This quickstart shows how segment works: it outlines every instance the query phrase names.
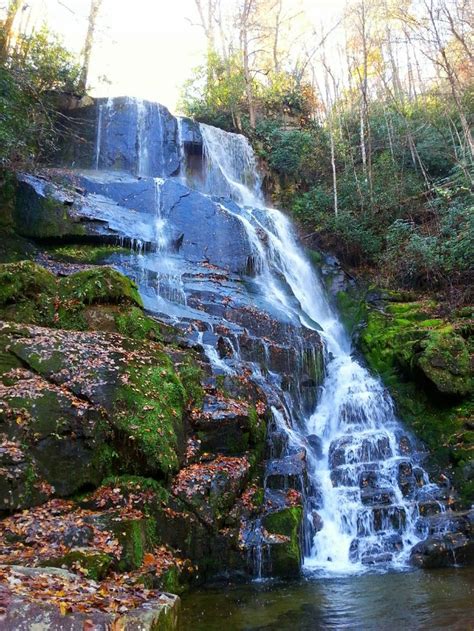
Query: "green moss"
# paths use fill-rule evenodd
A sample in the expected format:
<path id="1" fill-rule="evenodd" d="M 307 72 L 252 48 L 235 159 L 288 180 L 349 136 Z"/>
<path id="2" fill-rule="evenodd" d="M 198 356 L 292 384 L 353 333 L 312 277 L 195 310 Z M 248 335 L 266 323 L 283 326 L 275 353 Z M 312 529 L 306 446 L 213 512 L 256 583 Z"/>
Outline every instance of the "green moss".
<path id="1" fill-rule="evenodd" d="M 312 263 L 318 270 L 324 262 L 324 258 L 321 252 L 319 251 L 308 248 L 306 248 L 305 252 Z"/>
<path id="2" fill-rule="evenodd" d="M 418 365 L 423 371 L 425 375 L 437 388 L 441 392 L 456 395 L 465 395 L 471 392 L 473 387 L 470 365 L 470 357 L 467 346 L 463 338 L 452 331 L 443 330 L 439 332 L 431 332 L 426 339 L 420 342 L 419 347 L 421 351 L 417 360 Z"/>
<path id="3" fill-rule="evenodd" d="M 128 333 L 137 338 L 159 339 L 160 327 L 142 313 L 141 309 L 142 303 L 135 284 L 125 276 L 110 268 L 102 267 L 77 273 L 59 280 L 47 270 L 31 261 L 0 265 L 0 318 L 17 322 L 23 322 L 71 330 L 87 330 L 90 324 L 100 324 L 100 317 L 90 318 L 90 305 L 115 305 L 123 311 L 102 319 L 110 327 L 110 323 L 116 329 L 115 317 L 124 334 Z"/>
<path id="4" fill-rule="evenodd" d="M 175 566 L 173 566 L 164 573 L 161 578 L 161 589 L 167 592 L 175 594 L 179 594 L 184 591 L 184 587 L 180 580 L 180 574 L 178 568 Z"/>
<path id="5" fill-rule="evenodd" d="M 268 514 L 264 518 L 263 525 L 269 534 L 282 535 L 287 539 L 275 544 L 271 545 L 270 551 L 273 575 L 283 577 L 299 575 L 301 565 L 300 532 L 302 516 L 302 508 L 298 506 L 296 507 L 289 507 L 279 511 Z"/>
<path id="6" fill-rule="evenodd" d="M 107 574 L 112 561 L 111 556 L 105 553 L 85 548 L 80 548 L 72 550 L 61 557 L 43 560 L 40 565 L 46 567 L 65 567 L 72 570 L 78 570 L 88 578 L 95 581 L 102 580 Z"/>
<path id="7" fill-rule="evenodd" d="M 136 286 L 130 279 L 111 268 L 105 267 L 95 269 L 87 270 L 74 274 L 59 281 L 60 294 L 67 300 L 75 300 L 81 303 L 86 304 L 105 303 L 109 304 L 120 303 L 128 303 L 137 305 L 142 308 L 143 304 Z"/>
<path id="8" fill-rule="evenodd" d="M 115 449 L 110 445 L 104 442 L 103 444 L 99 445 L 95 451 L 92 463 L 93 468 L 101 472 L 101 476 L 109 476 L 118 468 L 120 459 L 119 455 Z"/>
<path id="9" fill-rule="evenodd" d="M 143 340 L 147 339 L 161 341 L 162 337 L 161 326 L 157 321 L 143 314 L 142 310 L 136 307 L 135 306 L 123 313 L 117 314 L 115 321 L 118 332 L 128 337 L 135 339 Z"/>
<path id="10" fill-rule="evenodd" d="M 339 291 L 336 296 L 336 303 L 343 323 L 347 331 L 352 334 L 361 323 L 365 321 L 367 314 L 367 309 L 365 299 L 366 298 L 357 294 L 359 292 Z"/>
<path id="11" fill-rule="evenodd" d="M 53 192 L 53 187 L 47 183 L 44 190 L 44 196 L 35 193 L 28 185 L 23 183 L 19 187 L 13 214 L 17 232 L 22 235 L 36 239 L 44 239 L 68 236 L 84 236 L 86 232 L 85 226 L 79 222 L 70 212 L 70 207 L 52 196 Z"/>
<path id="12" fill-rule="evenodd" d="M 453 474 L 458 488 L 466 501 L 473 501 L 471 482 L 463 474 L 465 463 L 472 459 L 473 440 L 466 429 L 472 421 L 474 411 L 472 402 L 466 396 L 472 389 L 472 377 L 470 372 L 468 343 L 456 333 L 457 321 L 448 323 L 438 318 L 429 317 L 436 306 L 432 302 L 411 302 L 407 304 L 390 304 L 387 308 L 388 313 L 373 311 L 369 312 L 367 325 L 360 336 L 360 345 L 370 367 L 381 375 L 395 400 L 399 415 L 429 447 L 433 463 L 442 468 L 453 468 Z"/>
<path id="13" fill-rule="evenodd" d="M 127 493 L 146 491 L 151 491 L 154 493 L 157 500 L 165 502 L 169 499 L 169 492 L 164 486 L 154 479 L 139 476 L 129 475 L 119 475 L 117 476 L 110 476 L 104 479 L 101 485 L 108 486 L 112 486 L 115 488 L 120 488 L 122 492 Z"/>
<path id="14" fill-rule="evenodd" d="M 202 386 L 203 374 L 202 370 L 196 361 L 195 356 L 191 354 L 187 354 L 184 360 L 178 367 L 179 376 L 186 393 L 187 404 L 196 407 L 202 406 L 204 398 L 204 390 Z"/>
<path id="15" fill-rule="evenodd" d="M 254 506 L 259 507 L 263 506 L 264 502 L 264 497 L 265 493 L 263 488 L 258 488 L 252 497 L 252 502 Z"/>
<path id="16" fill-rule="evenodd" d="M 52 315 L 52 300 L 56 292 L 56 280 L 52 273 L 32 261 L 22 261 L 18 263 L 9 263 L 0 265 L 0 312 L 8 312 L 8 306 L 12 307 L 11 311 L 12 319 L 19 322 L 19 314 L 25 311 L 26 321 L 37 321 L 43 319 L 50 319 Z"/>
<path id="17" fill-rule="evenodd" d="M 183 416 L 186 399 L 186 394 L 169 358 L 163 353 L 156 357 L 158 365 L 130 368 L 128 383 L 119 389 L 114 410 L 114 426 L 123 433 L 127 446 L 125 451 L 135 449 L 142 455 L 144 470 L 165 475 L 177 470 L 180 442 L 184 439 Z"/>
<path id="18" fill-rule="evenodd" d="M 250 441 L 252 446 L 257 449 L 263 454 L 263 451 L 265 447 L 266 433 L 266 425 L 263 419 L 258 416 L 255 406 L 251 406 L 249 410 L 249 421 Z"/>
<path id="19" fill-rule="evenodd" d="M 145 553 L 152 551 L 157 542 L 154 520 L 149 518 L 141 519 L 124 520 L 117 522 L 113 525 L 113 531 L 122 547 L 122 555 L 119 564 L 119 568 L 121 571 L 133 569 L 138 569 L 142 564 Z"/>
<path id="20" fill-rule="evenodd" d="M 128 253 L 127 249 L 119 246 L 109 245 L 75 245 L 57 246 L 49 249 L 54 258 L 60 261 L 76 263 L 85 263 L 96 264 L 102 262 L 113 254 Z"/>

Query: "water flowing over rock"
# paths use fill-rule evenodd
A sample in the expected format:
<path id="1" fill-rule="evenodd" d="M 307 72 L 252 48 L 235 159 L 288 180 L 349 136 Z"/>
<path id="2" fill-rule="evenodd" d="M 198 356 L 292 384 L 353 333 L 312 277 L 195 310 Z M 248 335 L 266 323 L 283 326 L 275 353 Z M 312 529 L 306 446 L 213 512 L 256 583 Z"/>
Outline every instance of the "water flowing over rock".
<path id="1" fill-rule="evenodd" d="M 71 114 L 71 125 L 82 125 L 84 144 L 60 152 L 54 159 L 71 170 L 48 173 L 55 185 L 27 175 L 20 178 L 19 222 L 25 234 L 38 239 L 78 235 L 97 240 L 111 239 L 131 246 L 130 253 L 113 255 L 108 262 L 137 282 L 146 308 L 157 317 L 180 328 L 189 341 L 205 351 L 214 376 L 228 384 L 245 374 L 260 392 L 268 409 L 267 460 L 264 478 L 263 517 L 247 519 L 242 537 L 256 576 L 298 574 L 301 561 L 308 572 L 354 572 L 375 564 L 398 567 L 406 564 L 415 545 L 417 564 L 425 553 L 420 542 L 434 534 L 423 513 L 432 509 L 443 515 L 447 509 L 442 489 L 431 483 L 423 467 L 423 454 L 401 426 L 387 391 L 354 355 L 349 338 L 328 300 L 318 277 L 295 238 L 291 224 L 283 213 L 265 205 L 255 156 L 245 137 L 173 117 L 159 104 L 122 98 L 102 100 Z M 226 524 L 227 502 L 243 491 L 250 465 L 246 460 L 238 479 L 228 478 L 226 466 L 257 431 L 254 411 L 235 402 L 230 394 L 224 403 L 209 386 L 202 412 L 191 419 L 206 448 L 218 455 L 212 464 L 192 464 L 178 474 L 175 484 L 176 498 L 189 505 L 197 503 L 187 484 L 194 470 L 205 470 L 208 482 L 198 507 L 204 523 L 215 520 Z M 56 223 L 36 220 L 52 208 Z M 213 498 L 214 486 L 223 492 L 217 505 Z M 223 436 L 229 433 L 236 439 L 232 449 Z"/>

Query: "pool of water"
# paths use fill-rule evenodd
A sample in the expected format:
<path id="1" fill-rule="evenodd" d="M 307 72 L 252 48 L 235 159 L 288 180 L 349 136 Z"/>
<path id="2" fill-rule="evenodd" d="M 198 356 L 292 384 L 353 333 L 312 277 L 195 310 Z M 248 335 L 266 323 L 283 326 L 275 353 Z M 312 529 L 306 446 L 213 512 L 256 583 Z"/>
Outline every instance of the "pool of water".
<path id="1" fill-rule="evenodd" d="M 255 583 L 244 585 L 221 585 L 196 591 L 182 598 L 181 631 L 306 631 L 336 629 L 391 631 L 434 630 L 474 630 L 474 568 L 457 569 L 362 575 L 349 577 L 312 579 L 291 583 Z"/>

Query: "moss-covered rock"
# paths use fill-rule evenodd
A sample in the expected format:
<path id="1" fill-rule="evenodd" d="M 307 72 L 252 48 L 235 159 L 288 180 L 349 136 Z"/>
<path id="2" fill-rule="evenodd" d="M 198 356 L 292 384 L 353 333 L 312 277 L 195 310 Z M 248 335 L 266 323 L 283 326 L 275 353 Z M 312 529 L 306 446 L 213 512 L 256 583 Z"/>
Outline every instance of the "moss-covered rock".
<path id="1" fill-rule="evenodd" d="M 272 569 L 272 576 L 285 577 L 294 577 L 299 575 L 301 566 L 301 554 L 300 537 L 302 514 L 303 512 L 301 506 L 285 507 L 284 509 L 267 514 L 262 521 L 263 527 L 269 536 L 267 537 L 270 547 L 270 554 Z"/>
<path id="2" fill-rule="evenodd" d="M 154 327 L 151 320 L 141 313 L 142 302 L 135 284 L 129 279 L 112 268 L 104 267 L 82 271 L 58 280 L 53 274 L 33 261 L 21 261 L 23 262 L 0 265 L 0 318 L 16 322 L 22 322 L 60 328 L 85 330 L 89 328 L 102 328 L 106 330 L 117 330 L 124 321 L 119 321 L 119 317 L 135 322 L 135 332 L 139 329 L 151 331 Z M 98 312 L 101 307 L 104 313 Z"/>
<path id="3" fill-rule="evenodd" d="M 0 428 L 10 440 L 18 440 L 25 448 L 27 457 L 32 459 L 41 477 L 54 487 L 57 495 L 66 496 L 88 486 L 97 486 L 103 477 L 114 473 L 143 474 L 165 479 L 177 471 L 183 460 L 186 447 L 185 416 L 188 403 L 193 397 L 183 385 L 170 358 L 156 342 L 135 340 L 109 333 L 68 331 L 5 323 L 0 330 L 0 339 L 4 340 L 5 356 L 14 358 L 12 362 L 3 362 L 6 370 L 0 383 L 2 403 L 0 407 Z M 22 367 L 14 367 L 17 359 Z"/>
<path id="4" fill-rule="evenodd" d="M 59 281 L 59 294 L 67 300 L 73 300 L 85 304 L 108 303 L 106 304 L 125 303 L 135 304 L 142 308 L 143 304 L 140 297 L 135 283 L 122 274 L 111 268 L 107 267 L 102 267 L 95 269 L 90 269 L 82 271 L 67 277 Z"/>
<path id="5" fill-rule="evenodd" d="M 470 358 L 467 345 L 464 339 L 453 331 L 448 328 L 443 330 L 430 332 L 416 347 L 416 363 L 428 380 L 433 383 L 439 392 L 450 395 L 467 395 L 473 391 L 472 373 L 470 363 Z"/>
<path id="6" fill-rule="evenodd" d="M 444 469 L 452 469 L 455 480 L 464 500 L 468 503 L 474 499 L 473 433 L 471 429 L 474 417 L 474 405 L 470 396 L 473 391 L 473 384 L 471 362 L 472 344 L 470 319 L 465 315 L 460 319 L 453 318 L 448 322 L 436 313 L 437 305 L 433 300 L 396 302 L 401 296 L 393 296 L 385 303 L 383 311 L 373 309 L 368 312 L 367 325 L 361 332 L 360 346 L 371 368 L 381 375 L 394 397 L 400 416 L 429 447 L 433 464 Z"/>
<path id="7" fill-rule="evenodd" d="M 98 581 L 102 580 L 107 574 L 111 565 L 113 560 L 111 556 L 103 552 L 89 548 L 74 548 L 62 556 L 49 558 L 42 560 L 40 565 L 44 567 L 51 567 L 66 568 L 70 570 L 77 571 L 91 580 Z"/>

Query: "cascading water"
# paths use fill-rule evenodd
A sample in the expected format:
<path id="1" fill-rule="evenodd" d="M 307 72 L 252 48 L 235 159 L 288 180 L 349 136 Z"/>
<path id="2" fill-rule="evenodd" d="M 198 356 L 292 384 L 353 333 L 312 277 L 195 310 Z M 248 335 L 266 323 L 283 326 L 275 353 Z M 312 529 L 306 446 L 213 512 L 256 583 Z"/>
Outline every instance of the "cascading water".
<path id="1" fill-rule="evenodd" d="M 318 329 L 325 343 L 327 362 L 325 378 L 317 408 L 299 424 L 291 418 L 291 400 L 287 409 L 291 419 L 283 418 L 281 411 L 273 410 L 277 425 L 286 432 L 289 446 L 294 450 L 305 449 L 309 475 L 304 526 L 306 546 L 305 567 L 309 570 L 319 569 L 334 572 L 358 571 L 365 565 L 379 563 L 403 564 L 410 549 L 420 538 L 414 527 L 418 514 L 416 489 L 423 486 L 425 494 L 429 487 L 428 476 L 410 454 L 409 441 L 396 418 L 392 401 L 380 381 L 374 378 L 351 354 L 351 343 L 336 313 L 327 302 L 322 285 L 295 239 L 288 219 L 279 211 L 263 205 L 258 176 L 249 179 L 249 172 L 255 168 L 255 159 L 247 139 L 201 124 L 209 175 L 206 185 L 245 206 L 238 213 L 259 261 L 257 281 L 277 306 L 291 309 L 285 286 L 290 288 L 300 307 L 299 316 L 304 327 Z M 409 477 L 412 485 L 402 484 Z"/>
<path id="2" fill-rule="evenodd" d="M 295 238 L 291 224 L 282 212 L 265 206 L 255 156 L 247 138 L 205 125 L 175 119 L 157 104 L 123 99 L 115 106 L 113 99 L 99 105 L 94 166 L 125 164 L 140 176 L 133 183 L 135 196 L 150 194 L 143 203 L 144 212 L 130 213 L 100 204 L 95 216 L 114 227 L 122 224 L 140 248 L 119 262 L 118 267 L 138 281 L 146 307 L 183 328 L 204 350 L 216 375 L 238 377 L 243 365 L 252 372 L 252 380 L 266 393 L 272 412 L 270 435 L 273 439 L 265 476 L 266 494 L 273 503 L 280 501 L 273 480 L 283 478 L 301 492 L 304 503 L 304 566 L 308 571 L 352 573 L 372 564 L 402 566 L 414 544 L 426 534 L 420 525 L 419 502 L 438 498 L 439 488 L 429 483 L 413 444 L 396 418 L 392 401 L 381 383 L 353 356 L 350 340 L 325 294 L 322 284 Z M 270 573 L 263 567 L 271 556 L 261 519 L 249 526 L 248 542 L 257 577 Z M 242 314 L 254 309 L 276 324 L 278 340 L 272 339 L 272 330 L 241 323 Z M 235 236 L 235 247 L 246 241 L 244 262 L 230 271 L 221 263 Z M 193 221 L 194 204 L 200 205 L 209 233 L 201 240 L 202 252 L 196 253 L 201 236 Z M 201 165 L 193 172 L 198 134 L 202 140 Z M 114 148 L 109 141 L 111 123 L 119 130 Z M 220 252 L 218 265 L 211 264 L 212 249 Z M 186 142 L 192 143 L 192 158 L 187 165 Z M 187 234 L 187 256 L 179 251 Z M 215 226 L 217 221 L 221 231 L 231 227 L 223 237 Z M 218 339 L 224 339 L 225 349 L 218 348 Z M 122 151 L 125 135 L 129 154 Z M 324 373 L 318 397 L 316 388 Z"/>

